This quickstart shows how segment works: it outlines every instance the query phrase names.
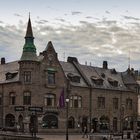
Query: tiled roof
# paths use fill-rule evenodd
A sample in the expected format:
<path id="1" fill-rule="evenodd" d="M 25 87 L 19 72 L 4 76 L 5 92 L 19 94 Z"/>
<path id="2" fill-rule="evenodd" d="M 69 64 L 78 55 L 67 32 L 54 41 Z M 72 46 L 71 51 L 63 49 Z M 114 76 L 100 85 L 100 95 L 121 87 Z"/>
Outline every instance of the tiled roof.
<path id="1" fill-rule="evenodd" d="M 80 77 L 80 83 L 75 82 L 71 82 L 72 85 L 76 86 L 80 86 L 87 87 L 87 84 L 85 83 L 83 78 L 78 72 L 73 65 L 74 64 L 72 64 L 68 62 L 64 62 L 60 61 L 60 63 L 64 72 L 66 77 L 67 77 L 67 75 L 71 73 L 72 74 Z"/>

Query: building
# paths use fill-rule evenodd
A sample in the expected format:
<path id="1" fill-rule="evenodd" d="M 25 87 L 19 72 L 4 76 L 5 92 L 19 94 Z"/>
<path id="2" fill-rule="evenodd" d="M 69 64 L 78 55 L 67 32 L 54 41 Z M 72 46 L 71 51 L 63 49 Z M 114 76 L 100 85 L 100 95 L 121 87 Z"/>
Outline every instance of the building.
<path id="1" fill-rule="evenodd" d="M 81 65 L 76 57 L 68 57 L 67 62 L 63 62 L 58 60 L 57 54 L 51 42 L 48 42 L 47 47 L 37 57 L 36 51 L 36 47 L 34 44 L 34 40 L 30 18 L 29 18 L 22 55 L 20 60 L 8 63 L 5 62 L 5 58 L 1 58 L 0 73 L 0 114 L 1 118 L 0 121 L 1 127 L 5 127 L 12 128 L 19 124 L 21 130 L 28 131 L 31 129 L 33 120 L 35 120 L 38 131 L 59 132 L 64 132 L 66 127 L 66 111 L 68 111 L 68 122 L 69 131 L 76 132 L 81 130 L 85 124 L 89 129 L 94 128 L 94 130 L 99 132 L 106 131 L 112 131 L 116 132 L 128 129 L 132 130 L 136 129 L 136 122 L 138 110 L 138 94 L 137 89 L 139 88 L 136 79 L 135 71 L 129 68 L 124 72 L 118 72 L 114 69 L 109 69 L 107 61 L 103 61 L 103 67 L 101 68 L 85 65 Z M 67 110 L 65 102 L 66 97 L 69 99 L 68 106 L 68 110 Z"/>

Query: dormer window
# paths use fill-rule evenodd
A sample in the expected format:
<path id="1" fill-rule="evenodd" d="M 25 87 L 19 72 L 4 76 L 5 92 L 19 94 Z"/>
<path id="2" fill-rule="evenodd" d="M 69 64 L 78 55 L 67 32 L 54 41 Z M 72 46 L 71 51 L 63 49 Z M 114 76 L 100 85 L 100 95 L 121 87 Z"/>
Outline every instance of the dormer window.
<path id="1" fill-rule="evenodd" d="M 111 78 L 108 78 L 108 82 L 111 83 L 109 84 L 115 87 L 118 87 L 118 81 L 115 80 Z"/>
<path id="2" fill-rule="evenodd" d="M 111 74 L 117 74 L 117 71 L 115 69 L 111 69 Z"/>
<path id="3" fill-rule="evenodd" d="M 5 74 L 6 78 L 6 80 L 9 80 L 15 77 L 18 73 L 18 72 L 11 73 L 9 72 Z"/>
<path id="4" fill-rule="evenodd" d="M 67 76 L 70 80 L 71 81 L 76 83 L 80 83 L 80 77 L 81 76 L 70 73 L 68 73 Z"/>
<path id="5" fill-rule="evenodd" d="M 105 74 L 103 73 L 101 73 L 101 77 L 104 78 L 105 78 Z"/>
<path id="6" fill-rule="evenodd" d="M 103 85 L 103 79 L 99 78 L 101 77 L 92 76 L 91 79 L 94 84 L 99 85 Z"/>

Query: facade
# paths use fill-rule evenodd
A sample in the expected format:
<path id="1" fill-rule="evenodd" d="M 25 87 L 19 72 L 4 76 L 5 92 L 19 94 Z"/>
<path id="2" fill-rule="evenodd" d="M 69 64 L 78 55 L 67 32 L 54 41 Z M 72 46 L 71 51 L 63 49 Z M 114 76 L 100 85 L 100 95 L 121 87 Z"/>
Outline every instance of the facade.
<path id="1" fill-rule="evenodd" d="M 138 91 L 139 87 L 136 81 L 135 71 L 132 69 L 128 69 L 124 72 L 118 72 L 114 69 L 109 69 L 106 61 L 103 62 L 103 67 L 101 68 L 85 65 L 81 65 L 76 57 L 68 57 L 67 62 L 63 62 L 58 60 L 57 54 L 51 42 L 48 42 L 47 47 L 37 57 L 36 51 L 36 47 L 34 44 L 34 40 L 30 18 L 29 18 L 22 55 L 19 61 L 16 61 L 8 63 L 5 62 L 5 58 L 1 58 L 0 73 L 0 126 L 3 127 L 13 128 L 17 125 L 19 125 L 21 131 L 31 131 L 32 121 L 36 121 L 36 127 L 39 132 L 65 132 L 66 126 L 66 110 L 68 113 L 68 125 L 69 131 L 78 132 L 86 125 L 89 129 L 94 128 L 95 131 L 100 132 L 104 131 L 106 132 L 111 131 L 116 132 L 128 129 L 132 130 L 136 130 L 136 122 L 138 111 Z M 67 110 L 65 100 L 67 98 L 69 99 L 68 106 L 68 110 Z"/>

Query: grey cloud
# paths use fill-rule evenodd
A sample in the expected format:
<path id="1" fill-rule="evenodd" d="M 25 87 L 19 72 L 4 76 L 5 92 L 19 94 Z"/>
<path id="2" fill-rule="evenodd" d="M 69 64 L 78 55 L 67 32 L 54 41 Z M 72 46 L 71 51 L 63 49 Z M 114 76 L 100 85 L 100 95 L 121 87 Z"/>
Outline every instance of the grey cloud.
<path id="1" fill-rule="evenodd" d="M 106 10 L 105 12 L 106 14 L 110 14 L 110 12 Z"/>
<path id="2" fill-rule="evenodd" d="M 130 16 L 126 16 L 122 15 L 125 19 L 132 20 L 140 20 L 140 18 L 138 18 Z"/>
<path id="3" fill-rule="evenodd" d="M 45 24 L 49 21 L 45 20 L 36 20 L 35 23 L 40 24 Z"/>
<path id="4" fill-rule="evenodd" d="M 73 16 L 74 15 L 82 14 L 82 12 L 78 11 L 73 11 L 71 12 Z"/>
<path id="5" fill-rule="evenodd" d="M 93 17 L 91 16 L 86 16 L 85 18 L 89 19 L 93 19 Z"/>
<path id="6" fill-rule="evenodd" d="M 15 16 L 19 17 L 23 17 L 23 16 L 17 13 L 14 13 Z"/>
<path id="7" fill-rule="evenodd" d="M 63 22 L 64 22 L 66 21 L 62 18 L 56 18 L 56 20 Z"/>

